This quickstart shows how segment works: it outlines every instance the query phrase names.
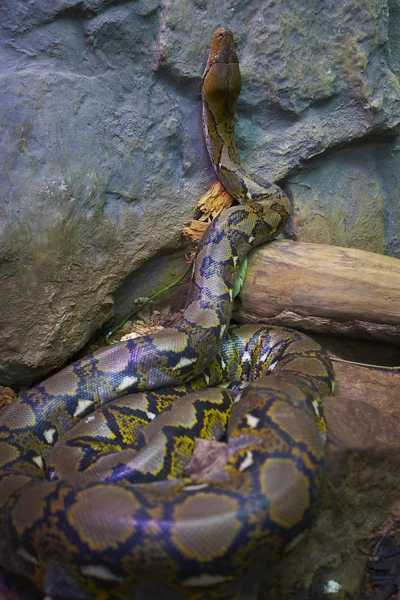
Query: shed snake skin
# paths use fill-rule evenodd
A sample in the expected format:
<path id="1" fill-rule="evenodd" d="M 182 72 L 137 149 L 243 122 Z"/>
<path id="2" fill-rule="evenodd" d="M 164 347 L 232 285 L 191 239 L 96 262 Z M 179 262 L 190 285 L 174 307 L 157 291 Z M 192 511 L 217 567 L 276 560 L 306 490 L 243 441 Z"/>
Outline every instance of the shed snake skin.
<path id="1" fill-rule="evenodd" d="M 272 239 L 280 232 L 289 215 L 289 202 L 284 192 L 276 185 L 259 180 L 241 161 L 235 149 L 234 112 L 242 82 L 231 31 L 222 28 L 215 32 L 203 80 L 202 94 L 204 131 L 207 148 L 219 180 L 240 204 L 228 209 L 211 223 L 199 244 L 186 305 L 181 322 L 158 332 L 101 349 L 74 363 L 19 396 L 15 402 L 0 412 L 0 566 L 31 579 L 42 592 L 54 598 L 110 600 L 126 600 L 158 597 L 229 599 L 256 563 L 267 565 L 287 552 L 309 526 L 315 510 L 325 462 L 326 425 L 322 414 L 321 397 L 333 391 L 334 375 L 328 355 L 315 341 L 291 329 L 263 326 L 230 326 L 234 289 L 240 264 L 251 249 Z M 227 440 L 227 465 L 208 480 L 192 480 L 183 474 L 193 449 L 195 436 Z"/>

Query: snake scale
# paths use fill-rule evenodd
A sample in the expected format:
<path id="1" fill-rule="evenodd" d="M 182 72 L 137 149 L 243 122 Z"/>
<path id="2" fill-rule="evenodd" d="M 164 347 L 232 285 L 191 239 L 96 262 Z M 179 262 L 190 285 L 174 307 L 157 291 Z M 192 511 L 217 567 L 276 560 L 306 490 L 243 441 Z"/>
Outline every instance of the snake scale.
<path id="1" fill-rule="evenodd" d="M 242 82 L 231 31 L 223 28 L 215 32 L 203 80 L 202 92 L 204 133 L 208 150 L 217 175 L 229 193 L 240 202 L 212 221 L 199 245 L 183 318 L 177 324 L 156 333 L 101 349 L 74 363 L 19 396 L 13 404 L 0 412 L 0 566 L 34 581 L 38 588 L 53 598 L 87 599 L 192 598 L 230 598 L 255 564 L 267 565 L 290 549 L 310 524 L 324 468 L 326 431 L 319 398 L 333 391 L 334 376 L 328 355 L 316 342 L 291 329 L 263 326 L 230 326 L 233 292 L 240 264 L 251 249 L 276 237 L 289 216 L 289 202 L 283 191 L 274 184 L 262 182 L 242 163 L 235 149 L 234 112 Z M 191 479 L 183 474 L 194 445 L 193 436 L 223 439 L 227 441 L 227 465 L 208 479 Z"/>

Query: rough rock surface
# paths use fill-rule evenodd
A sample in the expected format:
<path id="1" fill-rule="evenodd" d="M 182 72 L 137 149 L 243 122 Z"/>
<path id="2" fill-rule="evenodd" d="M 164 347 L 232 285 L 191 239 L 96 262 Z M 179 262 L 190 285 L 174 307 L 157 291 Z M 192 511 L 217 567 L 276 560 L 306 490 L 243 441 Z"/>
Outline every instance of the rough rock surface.
<path id="1" fill-rule="evenodd" d="M 397 182 L 398 148 L 393 141 L 399 124 L 400 16 L 394 0 L 352 0 L 320 2 L 313 0 L 223 1 L 113 0 L 2 0 L 0 7 L 1 198 L 0 203 L 1 351 L 0 384 L 28 383 L 64 363 L 111 314 L 117 291 L 147 259 L 178 246 L 193 205 L 214 179 L 202 138 L 200 115 L 201 78 L 212 32 L 223 23 L 235 32 L 243 76 L 243 91 L 238 108 L 237 140 L 240 152 L 264 178 L 286 181 L 296 207 L 292 233 L 302 239 L 347 244 L 396 255 L 400 250 L 399 216 L 393 189 Z M 319 212 L 319 219 L 310 227 L 310 216 Z M 386 143 L 374 150 L 376 138 Z M 346 146 L 347 155 L 336 148 Z"/>
<path id="2" fill-rule="evenodd" d="M 400 258 L 400 210 L 399 191 L 400 187 L 399 174 L 400 159 L 399 154 L 400 147 L 398 141 L 383 143 L 373 142 L 345 148 L 325 157 L 318 157 L 309 161 L 301 171 L 291 174 L 287 180 L 287 190 L 293 201 L 294 209 L 288 232 L 293 239 L 356 248 L 381 253 Z"/>

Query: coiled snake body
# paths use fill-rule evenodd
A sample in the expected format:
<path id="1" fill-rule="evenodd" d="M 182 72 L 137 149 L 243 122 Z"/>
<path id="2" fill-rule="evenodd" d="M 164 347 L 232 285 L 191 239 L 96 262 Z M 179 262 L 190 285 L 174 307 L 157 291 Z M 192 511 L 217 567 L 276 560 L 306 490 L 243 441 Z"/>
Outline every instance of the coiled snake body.
<path id="1" fill-rule="evenodd" d="M 52 598 L 101 599 L 157 598 L 157 589 L 163 598 L 229 598 L 242 578 L 256 562 L 273 560 L 287 551 L 308 526 L 314 509 L 324 463 L 325 427 L 319 398 L 333 391 L 333 371 L 328 357 L 318 344 L 301 334 L 281 327 L 229 326 L 234 288 L 240 264 L 251 248 L 275 238 L 289 215 L 289 203 L 282 189 L 259 181 L 241 162 L 236 152 L 233 125 L 236 100 L 240 90 L 240 73 L 231 32 L 221 28 L 214 35 L 203 83 L 203 118 L 207 148 L 220 181 L 241 204 L 227 210 L 209 226 L 198 248 L 186 308 L 180 323 L 157 333 L 102 349 L 75 363 L 26 392 L 0 414 L 0 565 L 31 579 Z M 233 404 L 227 432 L 227 466 L 207 480 L 192 480 L 181 475 L 194 445 L 193 436 L 220 438 L 228 421 L 227 413 Z M 240 380 L 251 383 L 228 387 L 222 382 Z M 204 390 L 207 385 L 223 387 Z"/>

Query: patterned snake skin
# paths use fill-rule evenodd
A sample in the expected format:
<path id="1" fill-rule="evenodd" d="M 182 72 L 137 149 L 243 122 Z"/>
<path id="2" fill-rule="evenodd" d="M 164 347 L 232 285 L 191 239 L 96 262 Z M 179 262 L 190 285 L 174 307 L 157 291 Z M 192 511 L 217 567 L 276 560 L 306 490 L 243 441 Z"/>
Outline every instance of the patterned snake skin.
<path id="1" fill-rule="evenodd" d="M 242 204 L 228 209 L 209 226 L 198 249 L 183 319 L 174 327 L 99 350 L 76 362 L 24 393 L 0 414 L 0 566 L 33 580 L 39 589 L 53 598 L 111 600 L 149 598 L 230 598 L 256 563 L 267 564 L 289 550 L 311 523 L 324 466 L 326 430 L 319 398 L 332 392 L 334 380 L 330 359 L 319 345 L 302 334 L 286 328 L 230 325 L 234 289 L 240 263 L 251 249 L 274 238 L 286 222 L 290 207 L 284 192 L 275 185 L 260 181 L 240 161 L 234 145 L 234 112 L 241 85 L 240 72 L 231 32 L 221 28 L 214 35 L 202 87 L 204 132 L 210 157 L 221 183 Z M 227 440 L 227 465 L 208 480 L 195 480 L 183 475 L 197 437 Z"/>

